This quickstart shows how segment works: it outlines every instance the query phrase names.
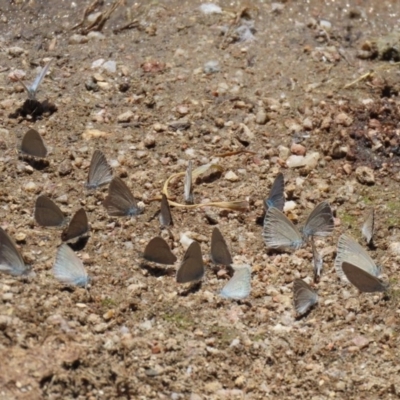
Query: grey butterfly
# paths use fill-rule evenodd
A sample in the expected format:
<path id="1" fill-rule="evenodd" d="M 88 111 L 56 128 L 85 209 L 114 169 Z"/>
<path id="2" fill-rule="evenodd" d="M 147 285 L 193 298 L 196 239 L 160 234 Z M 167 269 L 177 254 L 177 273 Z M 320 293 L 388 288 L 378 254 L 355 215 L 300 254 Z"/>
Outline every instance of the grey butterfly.
<path id="1" fill-rule="evenodd" d="M 362 269 L 372 276 L 378 277 L 382 271 L 375 263 L 365 250 L 354 239 L 347 235 L 343 234 L 339 238 L 336 258 L 335 261 L 335 268 L 338 275 L 341 280 L 347 281 L 346 275 L 344 273 L 341 265 L 345 262 L 356 266 Z"/>
<path id="2" fill-rule="evenodd" d="M 56 258 L 55 263 L 53 267 L 53 273 L 56 279 L 65 284 L 67 284 L 84 287 L 88 285 L 89 281 L 89 277 L 86 271 L 82 262 L 76 255 L 72 249 L 66 244 L 62 244 L 58 249 Z"/>
<path id="3" fill-rule="evenodd" d="M 108 192 L 108 196 L 104 200 L 103 204 L 107 211 L 110 216 L 135 216 L 141 213 L 141 210 L 138 206 L 136 201 L 127 185 L 119 177 L 114 177 L 109 186 Z"/>
<path id="4" fill-rule="evenodd" d="M 85 186 L 89 189 L 95 189 L 108 183 L 113 179 L 113 173 L 112 169 L 107 160 L 104 154 L 99 150 L 95 150 L 92 157 L 90 165 L 89 170 L 87 181 Z"/>
<path id="5" fill-rule="evenodd" d="M 170 208 L 168 200 L 165 194 L 163 193 L 162 195 L 160 212 L 159 217 L 160 225 L 163 227 L 167 227 L 173 225 L 173 222 Z"/>
<path id="6" fill-rule="evenodd" d="M 161 264 L 170 265 L 175 263 L 177 259 L 175 255 L 171 251 L 170 247 L 166 241 L 160 237 L 155 237 L 149 241 L 145 248 L 143 256 L 147 261 L 153 262 Z"/>
<path id="7" fill-rule="evenodd" d="M 304 243 L 303 237 L 299 231 L 294 225 L 279 209 L 273 207 L 268 209 L 264 219 L 264 223 L 262 235 L 265 243 L 268 248 L 284 248 L 292 250 L 298 250 Z"/>
<path id="8" fill-rule="evenodd" d="M 203 278 L 205 271 L 200 244 L 196 241 L 193 241 L 187 249 L 182 262 L 177 272 L 176 279 L 177 283 L 187 283 L 198 282 Z"/>
<path id="9" fill-rule="evenodd" d="M 89 229 L 89 225 L 87 215 L 84 209 L 82 208 L 75 213 L 66 229 L 62 232 L 61 239 L 65 242 L 77 239 L 84 236 L 88 233 Z"/>
<path id="10" fill-rule="evenodd" d="M 189 161 L 185 176 L 184 185 L 184 200 L 186 204 L 193 204 L 194 202 L 193 190 L 192 179 L 192 161 Z"/>
<path id="11" fill-rule="evenodd" d="M 284 177 L 282 173 L 278 173 L 272 186 L 268 198 L 264 200 L 264 206 L 266 210 L 272 207 L 274 207 L 282 211 L 284 207 L 285 202 L 284 189 Z"/>
<path id="12" fill-rule="evenodd" d="M 329 203 L 325 202 L 321 202 L 316 206 L 307 219 L 306 223 L 303 229 L 303 233 L 306 238 L 313 236 L 327 236 L 331 234 L 334 228 L 334 223 L 332 211 Z"/>
<path id="13" fill-rule="evenodd" d="M 234 275 L 227 283 L 223 288 L 220 293 L 221 297 L 239 300 L 243 299 L 249 296 L 251 289 L 251 268 L 248 264 L 234 267 Z"/>
<path id="14" fill-rule="evenodd" d="M 62 212 L 58 206 L 49 198 L 47 196 L 41 195 L 36 200 L 34 213 L 35 219 L 39 225 L 47 227 L 59 227 L 65 224 L 66 220 Z"/>
<path id="15" fill-rule="evenodd" d="M 295 279 L 293 286 L 293 290 L 294 306 L 296 311 L 298 315 L 303 315 L 309 311 L 318 301 L 318 296 L 311 288 L 307 283 L 300 279 Z"/>
<path id="16" fill-rule="evenodd" d="M 228 266 L 232 264 L 232 258 L 225 240 L 220 231 L 216 226 L 212 231 L 211 246 L 211 258 L 213 263 Z"/>
<path id="17" fill-rule="evenodd" d="M 314 282 L 319 282 L 322 272 L 323 263 L 323 259 L 321 255 L 318 251 L 315 244 L 314 239 L 315 238 L 311 237 L 311 242 L 313 255 L 314 273 Z"/>
<path id="18" fill-rule="evenodd" d="M 374 232 L 374 208 L 371 208 L 364 223 L 362 227 L 362 234 L 363 236 L 366 240 L 368 245 L 372 244 Z"/>
<path id="19" fill-rule="evenodd" d="M 21 152 L 29 156 L 41 158 L 45 158 L 47 155 L 47 149 L 41 136 L 37 131 L 33 129 L 29 129 L 25 134 L 22 140 L 21 146 L 20 148 Z"/>
<path id="20" fill-rule="evenodd" d="M 31 272 L 30 267 L 26 266 L 20 253 L 15 244 L 8 234 L 0 227 L 0 271 L 10 275 L 15 276 L 27 275 Z"/>
<path id="21" fill-rule="evenodd" d="M 37 76 L 31 86 L 27 87 L 21 80 L 19 80 L 25 89 L 28 95 L 28 99 L 33 100 L 35 100 L 37 91 L 41 83 L 47 72 L 52 61 L 51 59 L 42 69 L 40 73 Z"/>
<path id="22" fill-rule="evenodd" d="M 345 261 L 342 265 L 342 269 L 347 279 L 358 289 L 362 292 L 384 292 L 388 290 L 388 286 L 382 282 L 375 276 L 371 274 L 364 270 L 361 266 L 357 266 L 353 264 L 349 263 Z"/>

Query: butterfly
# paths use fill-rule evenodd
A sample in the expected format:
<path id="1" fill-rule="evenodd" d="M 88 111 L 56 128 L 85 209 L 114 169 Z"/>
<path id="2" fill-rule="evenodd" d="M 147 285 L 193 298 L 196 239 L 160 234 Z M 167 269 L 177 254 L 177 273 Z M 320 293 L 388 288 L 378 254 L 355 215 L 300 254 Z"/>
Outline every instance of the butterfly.
<path id="1" fill-rule="evenodd" d="M 49 198 L 46 196 L 42 195 L 37 197 L 35 205 L 34 216 L 37 223 L 42 226 L 49 227 L 59 227 L 65 224 L 66 220 L 62 212 L 58 206 Z"/>
<path id="2" fill-rule="evenodd" d="M 39 87 L 48 70 L 52 60 L 50 60 L 42 69 L 40 73 L 37 76 L 31 86 L 27 87 L 21 80 L 18 81 L 22 84 L 28 95 L 28 99 L 32 100 L 36 100 L 36 94 Z"/>
<path id="3" fill-rule="evenodd" d="M 328 202 L 321 202 L 316 206 L 307 219 L 306 223 L 303 229 L 303 233 L 306 238 L 313 236 L 327 236 L 331 234 L 334 227 L 334 223 L 332 210 Z"/>
<path id="4" fill-rule="evenodd" d="M 107 160 L 104 154 L 99 150 L 95 150 L 92 157 L 90 165 L 89 170 L 87 181 L 85 185 L 87 189 L 95 189 L 108 183 L 113 179 L 113 173 L 112 169 Z"/>
<path id="5" fill-rule="evenodd" d="M 381 273 L 381 269 L 379 268 L 368 254 L 354 239 L 347 235 L 343 234 L 339 237 L 338 244 L 337 253 L 334 265 L 337 273 L 340 279 L 347 282 L 347 278 L 342 268 L 342 264 L 346 262 L 361 268 L 369 274 L 376 277 Z"/>
<path id="6" fill-rule="evenodd" d="M 44 142 L 42 137 L 37 131 L 33 129 L 29 129 L 25 134 L 22 140 L 21 146 L 20 148 L 21 152 L 29 156 L 41 158 L 45 158 L 47 155 L 47 149 Z"/>
<path id="7" fill-rule="evenodd" d="M 159 217 L 160 225 L 163 227 L 167 227 L 173 225 L 173 222 L 170 208 L 168 200 L 165 194 L 163 192 L 161 202 L 161 207 Z"/>
<path id="8" fill-rule="evenodd" d="M 89 230 L 89 225 L 87 215 L 84 209 L 82 208 L 75 213 L 66 229 L 62 233 L 61 239 L 65 242 L 70 241 L 81 237 L 87 234 Z"/>
<path id="9" fill-rule="evenodd" d="M 6 273 L 10 275 L 15 276 L 27 275 L 31 271 L 30 267 L 26 266 L 24 262 L 21 254 L 17 248 L 15 244 L 8 234 L 0 227 L 0 271 Z"/>
<path id="10" fill-rule="evenodd" d="M 295 279 L 293 286 L 294 306 L 296 311 L 298 315 L 303 315 L 309 311 L 318 301 L 318 296 L 311 288 L 306 282 L 300 279 Z"/>
<path id="11" fill-rule="evenodd" d="M 281 211 L 283 211 L 284 206 L 285 202 L 284 189 L 284 177 L 282 173 L 278 173 L 273 184 L 271 188 L 270 193 L 268 198 L 264 200 L 264 206 L 266 210 L 272 207 L 274 207 Z"/>
<path id="12" fill-rule="evenodd" d="M 89 277 L 85 269 L 81 260 L 77 257 L 72 249 L 66 244 L 62 244 L 58 249 L 56 258 L 55 263 L 53 267 L 53 273 L 56 279 L 65 284 L 69 284 L 83 287 L 87 286 L 89 282 Z"/>
<path id="13" fill-rule="evenodd" d="M 104 200 L 103 204 L 107 211 L 110 216 L 135 216 L 141 213 L 141 210 L 138 206 L 136 201 L 127 185 L 120 178 L 116 177 L 111 180 L 108 191 L 108 195 Z"/>
<path id="14" fill-rule="evenodd" d="M 160 237 L 155 237 L 149 241 L 145 248 L 143 256 L 147 261 L 154 262 L 159 264 L 163 264 L 170 265 L 175 263 L 177 259 L 175 255 L 172 253 L 170 248 L 166 241 Z"/>
<path id="15" fill-rule="evenodd" d="M 234 275 L 227 283 L 223 288 L 220 293 L 221 297 L 239 300 L 243 299 L 249 296 L 251 288 L 251 269 L 249 265 L 244 265 L 240 266 L 234 267 Z"/>
<path id="16" fill-rule="evenodd" d="M 192 161 L 189 161 L 187 169 L 185 176 L 184 185 L 184 199 L 187 204 L 193 204 L 194 202 L 193 190 L 192 181 Z"/>
<path id="17" fill-rule="evenodd" d="M 211 258 L 213 263 L 228 266 L 232 264 L 232 258 L 225 240 L 222 235 L 219 229 L 215 227 L 212 232 L 211 245 Z"/>
<path id="18" fill-rule="evenodd" d="M 177 272 L 176 279 L 177 283 L 187 283 L 200 281 L 203 277 L 205 273 L 205 270 L 203 262 L 201 249 L 200 245 L 197 241 L 193 241 L 187 249 L 182 262 Z"/>

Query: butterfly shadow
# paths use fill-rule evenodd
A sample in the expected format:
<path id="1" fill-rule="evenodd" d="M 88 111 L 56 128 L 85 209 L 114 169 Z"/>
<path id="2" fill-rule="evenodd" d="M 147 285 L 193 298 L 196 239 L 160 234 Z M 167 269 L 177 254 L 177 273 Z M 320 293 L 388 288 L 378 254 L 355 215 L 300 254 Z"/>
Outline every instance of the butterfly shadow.
<path id="1" fill-rule="evenodd" d="M 41 118 L 43 114 L 50 115 L 57 111 L 57 106 L 47 100 L 41 102 L 35 99 L 26 99 L 22 106 L 18 108 L 15 112 L 10 114 L 8 118 L 16 118 L 20 117 L 25 118 L 29 115 L 31 120 L 34 121 Z"/>
<path id="2" fill-rule="evenodd" d="M 21 155 L 20 157 L 19 155 L 19 159 L 25 162 L 31 166 L 33 168 L 39 171 L 46 169 L 50 164 L 48 160 L 44 159 L 36 158 L 29 156 L 25 156 Z"/>
<path id="3" fill-rule="evenodd" d="M 80 251 L 84 249 L 87 244 L 89 240 L 89 236 L 85 236 L 78 238 L 77 242 L 67 243 L 70 248 L 75 251 Z"/>
<path id="4" fill-rule="evenodd" d="M 160 267 L 156 265 L 146 264 L 148 263 L 143 263 L 139 266 L 148 272 L 150 276 L 156 277 L 169 276 L 173 276 L 176 272 L 175 268 L 169 267 Z"/>
<path id="5" fill-rule="evenodd" d="M 196 293 L 197 292 L 201 289 L 202 285 L 202 281 L 197 282 L 193 283 L 189 286 L 189 287 L 178 293 L 180 297 L 186 297 L 190 294 Z"/>
<path id="6" fill-rule="evenodd" d="M 256 225 L 263 226 L 264 224 L 264 222 L 266 213 L 265 210 L 261 216 L 257 216 L 255 220 Z"/>

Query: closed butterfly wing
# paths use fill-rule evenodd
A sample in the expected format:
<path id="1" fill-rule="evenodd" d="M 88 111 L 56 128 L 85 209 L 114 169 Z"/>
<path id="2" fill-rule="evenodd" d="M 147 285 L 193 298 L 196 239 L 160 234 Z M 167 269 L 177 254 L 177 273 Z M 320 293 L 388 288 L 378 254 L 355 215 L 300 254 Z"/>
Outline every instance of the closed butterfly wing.
<path id="1" fill-rule="evenodd" d="M 245 298 L 249 296 L 251 289 L 251 269 L 249 265 L 245 265 L 235 268 L 234 267 L 235 271 L 233 276 L 223 288 L 220 293 L 222 297 L 236 300 L 240 300 Z"/>
<path id="2" fill-rule="evenodd" d="M 371 244 L 373 239 L 374 231 L 374 208 L 371 208 L 370 212 L 369 212 L 365 221 L 362 227 L 362 234 L 365 239 L 366 239 L 367 243 L 367 244 Z"/>
<path id="3" fill-rule="evenodd" d="M 199 281 L 204 277 L 205 270 L 202 257 L 201 248 L 199 242 L 193 241 L 188 248 L 184 256 L 184 258 L 177 272 L 176 279 L 177 283 L 190 283 Z"/>
<path id="4" fill-rule="evenodd" d="M 225 240 L 222 235 L 219 229 L 215 227 L 212 232 L 211 245 L 211 258 L 213 263 L 228 266 L 232 264 L 232 258 Z"/>
<path id="5" fill-rule="evenodd" d="M 187 169 L 185 176 L 184 185 L 184 199 L 187 204 L 193 204 L 194 202 L 193 190 L 192 179 L 192 161 L 189 161 Z"/>
<path id="6" fill-rule="evenodd" d="M 138 206 L 136 201 L 127 185 L 119 178 L 115 177 L 111 182 L 109 186 L 108 192 L 108 196 L 104 200 L 103 204 L 107 211 L 110 216 L 134 216 L 140 214 L 141 210 Z"/>
<path id="7" fill-rule="evenodd" d="M 47 156 L 47 150 L 42 137 L 37 131 L 33 129 L 29 129 L 25 134 L 22 140 L 21 146 L 20 150 L 25 154 L 34 157 L 43 158 Z"/>
<path id="8" fill-rule="evenodd" d="M 37 223 L 42 226 L 49 227 L 59 227 L 65 224 L 65 218 L 62 212 L 58 206 L 49 198 L 47 196 L 41 195 L 36 199 L 34 215 Z"/>
<path id="9" fill-rule="evenodd" d="M 364 270 L 368 273 L 376 277 L 381 273 L 380 269 L 375 263 L 369 255 L 354 239 L 347 235 L 343 234 L 339 237 L 336 259 L 335 260 L 335 269 L 338 275 L 343 281 L 347 281 L 346 275 L 344 273 L 342 269 L 342 264 L 345 262 L 355 265 Z"/>
<path id="10" fill-rule="evenodd" d="M 370 274 L 363 269 L 353 264 L 347 262 L 343 262 L 342 269 L 345 275 L 350 282 L 358 289 L 362 292 L 383 292 L 387 291 L 388 287 L 383 283 L 375 276 Z"/>
<path id="11" fill-rule="evenodd" d="M 284 189 L 284 177 L 282 173 L 279 173 L 275 179 L 270 191 L 269 197 L 264 201 L 264 205 L 266 210 L 272 207 L 274 207 L 281 211 L 283 211 L 284 206 L 285 202 Z"/>
<path id="12" fill-rule="evenodd" d="M 159 217 L 160 225 L 163 227 L 167 227 L 173 225 L 173 222 L 170 208 L 168 200 L 165 194 L 162 194 L 161 207 Z"/>
<path id="13" fill-rule="evenodd" d="M 89 230 L 89 225 L 87 215 L 84 209 L 82 208 L 75 213 L 70 222 L 67 228 L 63 231 L 61 236 L 62 240 L 66 242 L 72 240 L 77 239 L 87 234 Z"/>
<path id="14" fill-rule="evenodd" d="M 295 250 L 301 247 L 304 242 L 301 234 L 289 219 L 279 210 L 273 207 L 268 210 L 265 216 L 262 236 L 267 247 L 276 249 L 283 248 Z"/>
<path id="15" fill-rule="evenodd" d="M 28 94 L 28 98 L 32 100 L 36 99 L 36 94 L 41 83 L 47 72 L 52 61 L 51 59 L 42 69 L 35 79 L 31 86 L 27 88 L 23 83 L 23 85 L 26 90 Z"/>
<path id="16" fill-rule="evenodd" d="M 300 279 L 296 279 L 293 284 L 294 307 L 298 315 L 302 315 L 308 312 L 318 301 L 318 296 L 311 288 L 307 283 Z"/>
<path id="17" fill-rule="evenodd" d="M 165 240 L 160 237 L 155 237 L 149 241 L 145 248 L 143 256 L 147 261 L 154 262 L 160 264 L 170 265 L 175 263 L 177 260 L 176 256 L 173 254 L 169 246 Z"/>
<path id="18" fill-rule="evenodd" d="M 332 210 L 328 202 L 320 202 L 314 209 L 309 216 L 303 229 L 303 233 L 307 238 L 311 236 L 327 236 L 331 234 L 334 228 L 334 222 Z"/>
<path id="19" fill-rule="evenodd" d="M 112 169 L 107 160 L 104 154 L 99 150 L 95 150 L 92 157 L 87 180 L 86 188 L 91 189 L 95 189 L 108 183 L 113 179 L 113 173 Z"/>
<path id="20" fill-rule="evenodd" d="M 53 267 L 53 273 L 56 279 L 63 283 L 72 285 L 86 287 L 89 281 L 89 278 L 81 260 L 77 257 L 72 249 L 66 244 L 62 244 L 58 249 L 56 258 L 55 263 Z"/>
<path id="21" fill-rule="evenodd" d="M 21 255 L 13 241 L 5 231 L 0 227 L 0 272 L 3 272 L 13 276 L 17 276 L 26 275 L 31 269 L 27 266 L 26 266 Z"/>

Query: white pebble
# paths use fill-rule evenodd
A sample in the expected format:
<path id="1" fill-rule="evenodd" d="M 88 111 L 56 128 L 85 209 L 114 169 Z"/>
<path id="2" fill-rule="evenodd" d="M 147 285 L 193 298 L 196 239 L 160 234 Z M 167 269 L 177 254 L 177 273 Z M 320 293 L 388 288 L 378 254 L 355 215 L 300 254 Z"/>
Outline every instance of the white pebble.
<path id="1" fill-rule="evenodd" d="M 100 67 L 105 61 L 104 59 L 100 59 L 93 61 L 91 67 L 91 69 L 95 69 Z"/>
<path id="2" fill-rule="evenodd" d="M 222 12 L 222 8 L 217 5 L 213 3 L 204 3 L 199 7 L 201 12 L 202 12 L 205 14 L 221 14 Z"/>
<path id="3" fill-rule="evenodd" d="M 27 183 L 24 187 L 25 191 L 30 192 L 35 192 L 37 188 L 37 187 L 36 183 L 35 183 L 31 181 Z"/>
<path id="4" fill-rule="evenodd" d="M 117 65 L 115 61 L 109 60 L 110 61 L 106 61 L 102 66 L 102 68 L 106 70 L 107 72 L 111 73 L 115 73 L 116 71 L 116 65 Z"/>
<path id="5" fill-rule="evenodd" d="M 225 179 L 232 182 L 235 182 L 239 180 L 238 176 L 232 171 L 228 171 L 225 175 Z"/>

